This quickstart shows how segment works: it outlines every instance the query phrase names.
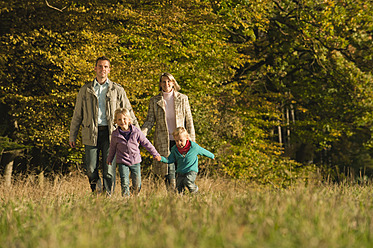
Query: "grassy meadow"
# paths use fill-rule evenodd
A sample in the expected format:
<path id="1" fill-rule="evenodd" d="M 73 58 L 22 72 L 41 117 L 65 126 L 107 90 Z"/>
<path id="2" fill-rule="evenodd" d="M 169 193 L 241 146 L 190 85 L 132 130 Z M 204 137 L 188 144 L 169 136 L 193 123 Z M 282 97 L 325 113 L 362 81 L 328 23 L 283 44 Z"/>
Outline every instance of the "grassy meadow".
<path id="1" fill-rule="evenodd" d="M 309 185 L 299 184 L 287 189 L 277 189 L 220 178 L 196 178 L 201 193 L 193 196 L 188 194 L 180 195 L 167 193 L 163 184 L 152 179 L 143 179 L 143 189 L 139 196 L 124 198 L 120 196 L 119 183 L 112 198 L 101 195 L 92 195 L 89 191 L 88 179 L 84 176 L 79 173 L 64 177 L 57 177 L 51 180 L 33 175 L 21 177 L 14 181 L 10 188 L 0 182 L 0 247 L 39 247 L 161 247 L 337 247 L 373 247 L 373 210 L 372 187 L 370 183 L 364 185 L 348 184 L 317 184 Z"/>

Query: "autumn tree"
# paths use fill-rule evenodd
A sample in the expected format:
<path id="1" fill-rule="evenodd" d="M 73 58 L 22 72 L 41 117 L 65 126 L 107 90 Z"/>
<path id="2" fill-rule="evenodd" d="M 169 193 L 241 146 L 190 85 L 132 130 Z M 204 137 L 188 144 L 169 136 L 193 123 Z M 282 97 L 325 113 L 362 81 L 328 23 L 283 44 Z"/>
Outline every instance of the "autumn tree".
<path id="1" fill-rule="evenodd" d="M 32 147 L 30 166 L 49 172 L 81 163 L 82 150 L 72 150 L 67 146 L 70 122 L 77 92 L 82 85 L 93 77 L 94 60 L 103 54 L 111 58 L 112 66 L 110 78 L 124 86 L 140 123 L 144 122 L 150 97 L 158 93 L 158 80 L 161 73 L 166 71 L 173 74 L 190 100 L 197 133 L 197 141 L 217 155 L 215 162 L 200 163 L 203 171 L 218 168 L 219 173 L 275 185 L 285 185 L 299 177 L 305 177 L 315 163 L 320 168 L 334 169 L 349 166 L 357 169 L 371 166 L 372 79 L 370 73 L 372 66 L 372 36 L 371 3 L 360 1 L 296 1 L 254 0 L 196 1 L 141 0 L 107 1 L 83 0 L 29 1 L 0 1 L 1 28 L 0 53 L 0 110 L 3 115 L 1 136 L 7 136 L 18 142 Z M 148 172 L 151 164 L 148 154 L 144 154 L 144 172 Z"/>

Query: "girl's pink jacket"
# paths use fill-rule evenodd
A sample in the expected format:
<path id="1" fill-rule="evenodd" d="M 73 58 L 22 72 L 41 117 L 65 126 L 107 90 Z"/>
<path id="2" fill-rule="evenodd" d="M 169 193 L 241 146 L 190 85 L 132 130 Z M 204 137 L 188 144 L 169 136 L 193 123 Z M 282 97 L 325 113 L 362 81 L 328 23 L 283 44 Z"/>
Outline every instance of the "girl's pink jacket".
<path id="1" fill-rule="evenodd" d="M 142 145 L 149 153 L 155 157 L 160 155 L 155 148 L 142 132 L 140 129 L 133 125 L 130 125 L 131 130 L 132 130 L 128 140 L 128 142 L 124 137 L 119 131 L 119 127 L 113 131 L 111 137 L 110 148 L 107 162 L 112 162 L 116 154 L 116 163 L 124 164 L 129 166 L 141 163 L 142 159 L 140 153 L 139 145 Z"/>

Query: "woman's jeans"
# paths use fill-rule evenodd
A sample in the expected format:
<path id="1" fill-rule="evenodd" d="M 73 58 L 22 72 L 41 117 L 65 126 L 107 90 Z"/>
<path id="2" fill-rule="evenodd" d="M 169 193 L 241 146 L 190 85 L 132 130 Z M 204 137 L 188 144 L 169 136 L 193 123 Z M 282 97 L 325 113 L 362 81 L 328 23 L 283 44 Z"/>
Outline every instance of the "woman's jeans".
<path id="1" fill-rule="evenodd" d="M 169 188 L 172 190 L 174 190 L 176 185 L 176 163 L 171 163 L 173 164 L 168 164 L 168 173 L 165 177 L 165 181 L 167 188 Z M 171 148 L 177 143 L 173 140 L 170 140 L 170 144 L 169 148 L 171 151 Z"/>
<path id="2" fill-rule="evenodd" d="M 123 164 L 118 164 L 118 169 L 120 174 L 121 188 L 122 192 L 122 196 L 130 196 L 130 189 L 129 184 L 130 186 L 130 181 L 129 177 L 131 171 L 132 187 L 132 192 L 137 195 L 140 191 L 141 187 L 141 173 L 140 164 L 135 164 L 130 166 Z"/>
<path id="3" fill-rule="evenodd" d="M 106 164 L 109 150 L 109 132 L 107 128 L 103 130 L 99 130 L 98 135 L 98 140 L 96 146 L 91 146 L 85 145 L 85 159 L 86 171 L 92 191 L 92 192 L 96 191 L 101 192 L 102 190 L 102 185 L 98 170 L 100 166 L 99 165 L 99 160 L 100 150 L 102 154 L 101 164 L 102 163 L 104 187 L 109 195 L 114 192 L 115 182 L 115 164 L 113 160 L 113 165 L 109 166 Z"/>

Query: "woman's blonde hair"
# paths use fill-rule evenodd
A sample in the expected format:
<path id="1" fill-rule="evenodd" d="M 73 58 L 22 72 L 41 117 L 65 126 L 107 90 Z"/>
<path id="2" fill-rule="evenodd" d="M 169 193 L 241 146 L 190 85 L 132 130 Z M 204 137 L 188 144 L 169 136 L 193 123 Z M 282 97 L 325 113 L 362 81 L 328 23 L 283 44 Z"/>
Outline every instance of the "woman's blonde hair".
<path id="1" fill-rule="evenodd" d="M 174 137 L 179 136 L 182 134 L 185 134 L 189 140 L 189 135 L 187 130 L 183 127 L 178 127 L 172 132 L 174 133 L 172 133 Z"/>
<path id="2" fill-rule="evenodd" d="M 174 77 L 173 76 L 172 74 L 165 72 L 167 73 L 162 73 L 159 80 L 159 85 L 162 82 L 162 77 L 168 77 L 168 79 L 174 83 L 174 87 L 173 87 L 175 91 L 179 91 L 181 88 Z M 162 90 L 161 86 L 159 86 L 159 90 L 162 91 Z"/>
<path id="3" fill-rule="evenodd" d="M 129 119 L 129 123 L 132 124 L 132 118 L 131 118 L 129 110 L 125 108 L 119 108 L 115 110 L 114 116 L 114 120 L 116 120 L 118 115 L 121 114 L 122 114 Z"/>

